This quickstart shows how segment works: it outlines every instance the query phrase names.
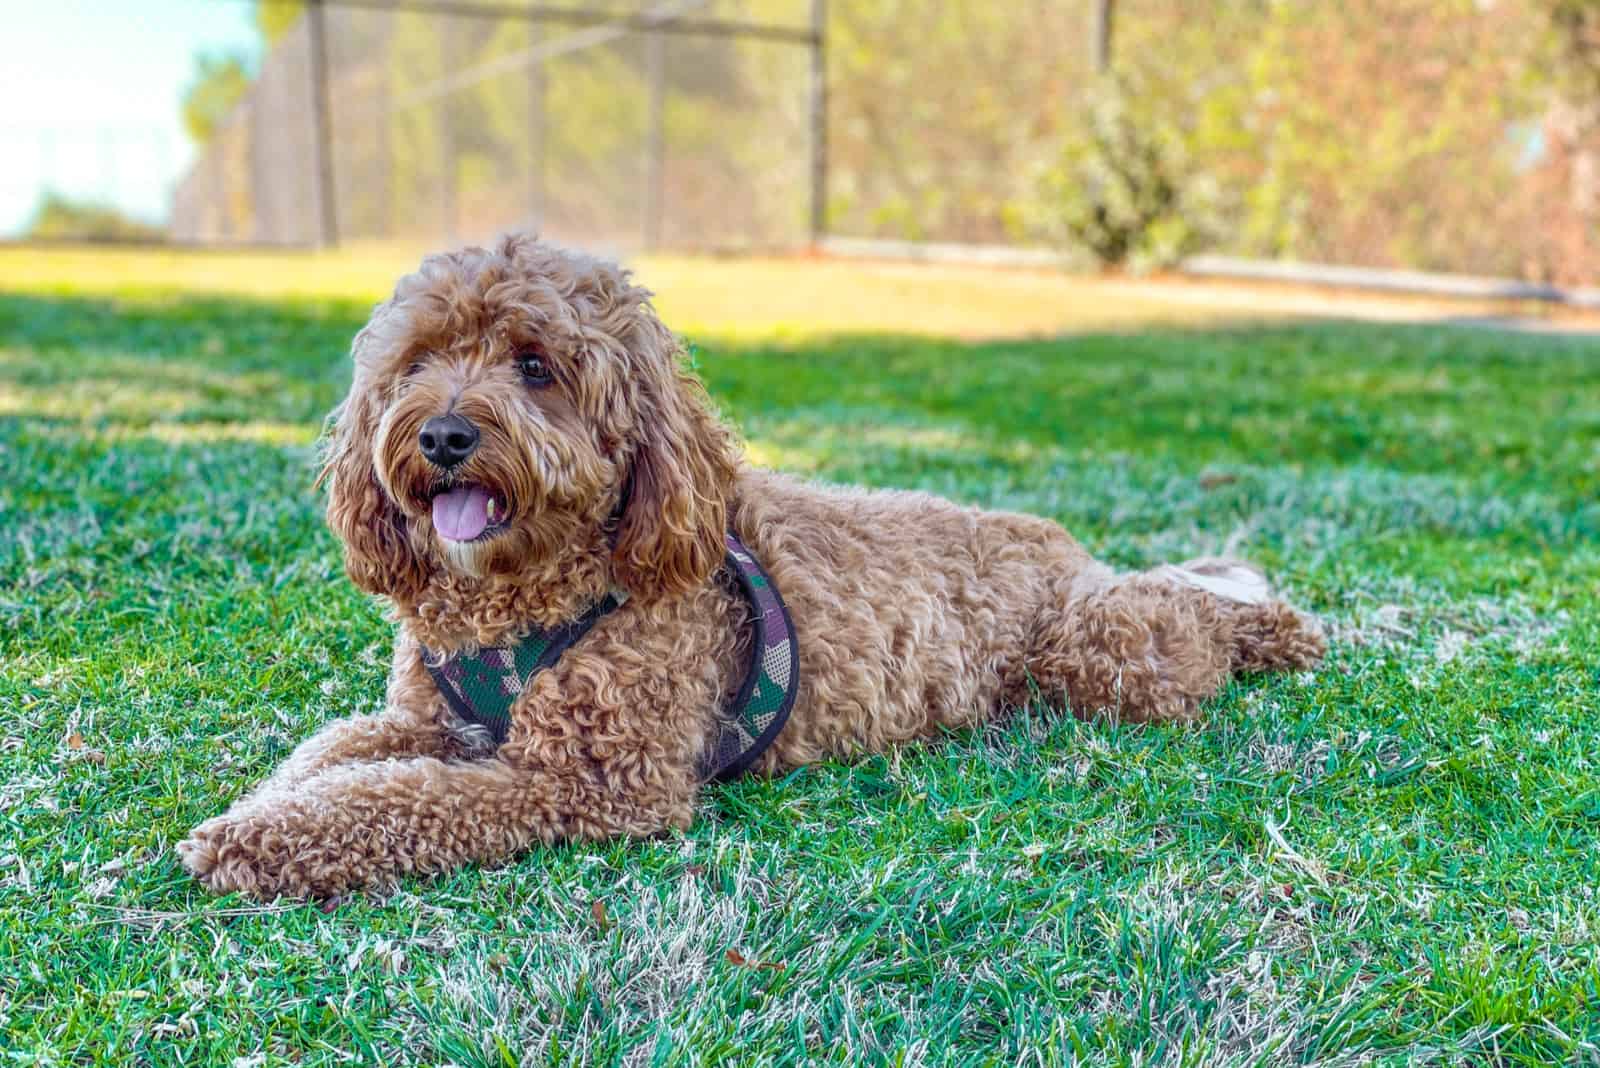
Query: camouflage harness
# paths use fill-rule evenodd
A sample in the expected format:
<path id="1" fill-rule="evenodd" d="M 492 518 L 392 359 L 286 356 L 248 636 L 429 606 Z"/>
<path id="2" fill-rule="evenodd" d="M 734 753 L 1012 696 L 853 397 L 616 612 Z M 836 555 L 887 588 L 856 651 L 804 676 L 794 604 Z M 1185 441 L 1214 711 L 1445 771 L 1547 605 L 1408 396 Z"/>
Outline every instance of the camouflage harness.
<path id="1" fill-rule="evenodd" d="M 798 644 L 787 609 L 770 577 L 742 543 L 729 532 L 726 536 L 726 563 L 751 607 L 753 626 L 750 663 L 739 692 L 729 707 L 717 716 L 717 734 L 699 769 L 703 779 L 725 781 L 741 775 L 768 747 L 786 722 L 798 687 Z M 459 654 L 434 665 L 431 653 L 423 658 L 446 701 L 464 721 L 485 727 L 497 746 L 507 739 L 512 719 L 512 705 L 539 673 L 549 668 L 596 623 L 623 602 L 611 594 L 577 620 L 550 631 L 534 630 L 515 645 L 482 649 L 474 655 Z"/>

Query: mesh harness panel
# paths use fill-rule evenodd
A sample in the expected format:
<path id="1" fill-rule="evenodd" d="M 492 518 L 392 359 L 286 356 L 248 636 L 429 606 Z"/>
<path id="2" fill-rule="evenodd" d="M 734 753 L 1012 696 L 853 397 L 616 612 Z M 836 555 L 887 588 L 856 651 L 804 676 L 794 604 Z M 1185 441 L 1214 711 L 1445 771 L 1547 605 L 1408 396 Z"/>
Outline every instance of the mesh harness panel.
<path id="1" fill-rule="evenodd" d="M 704 780 L 726 781 L 744 773 L 769 746 L 787 721 L 799 684 L 798 642 L 790 616 L 775 584 L 757 560 L 732 533 L 726 533 L 726 562 L 750 606 L 753 625 L 750 660 L 742 685 L 733 701 L 717 715 L 714 740 L 699 770 Z M 424 662 L 450 707 L 466 722 L 485 727 L 497 746 L 505 741 L 510 731 L 512 706 L 539 673 L 549 668 L 598 621 L 623 602 L 611 594 L 577 620 L 549 631 L 535 629 L 515 645 L 485 648 L 472 655 L 458 653 L 435 664 L 436 656 L 425 651 Z"/>

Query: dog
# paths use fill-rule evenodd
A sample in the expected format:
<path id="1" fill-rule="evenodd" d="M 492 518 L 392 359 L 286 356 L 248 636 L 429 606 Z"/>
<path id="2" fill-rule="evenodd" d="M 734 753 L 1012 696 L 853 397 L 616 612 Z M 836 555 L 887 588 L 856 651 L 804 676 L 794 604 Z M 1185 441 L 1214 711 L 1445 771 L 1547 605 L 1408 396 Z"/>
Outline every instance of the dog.
<path id="1" fill-rule="evenodd" d="M 753 775 L 870 753 L 976 724 L 1033 701 L 1063 702 L 1073 713 L 1155 723 L 1190 721 L 1231 674 L 1314 667 L 1326 647 L 1318 623 L 1272 596 L 1260 572 L 1239 562 L 1210 559 L 1123 575 L 1098 562 L 1057 524 L 1034 516 L 975 510 L 922 493 L 826 487 L 749 465 L 642 288 L 620 267 L 520 235 L 495 245 L 430 256 L 377 309 L 353 342 L 354 381 L 324 435 L 327 514 L 352 581 L 389 603 L 398 625 L 384 711 L 330 723 L 225 814 L 198 825 L 177 849 L 186 869 L 216 893 L 327 898 L 461 865 L 502 861 L 537 843 L 649 836 L 689 827 L 729 700 L 747 671 L 758 614 L 730 576 L 729 534 L 749 550 L 785 603 L 796 656 L 787 719 L 749 763 Z M 445 695 L 439 663 L 569 627 L 582 618 L 592 623 L 548 669 L 519 682 L 499 744 Z"/>

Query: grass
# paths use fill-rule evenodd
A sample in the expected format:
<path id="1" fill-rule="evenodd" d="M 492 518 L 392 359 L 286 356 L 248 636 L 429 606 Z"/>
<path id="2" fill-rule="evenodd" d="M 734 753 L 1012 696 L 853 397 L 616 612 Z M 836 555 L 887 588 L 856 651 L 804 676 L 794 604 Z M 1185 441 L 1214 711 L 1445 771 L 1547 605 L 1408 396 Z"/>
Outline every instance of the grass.
<path id="1" fill-rule="evenodd" d="M 348 586 L 310 486 L 309 443 L 347 378 L 342 355 L 377 286 L 356 271 L 321 298 L 272 281 L 283 266 L 237 256 L 75 272 L 60 255 L 0 267 L 0 765 L 0 1063 L 748 1063 L 935 1064 L 1594 1063 L 1600 1059 L 1600 674 L 1600 375 L 1600 342 L 1461 329 L 1319 323 L 1230 324 L 1154 306 L 1056 305 L 1058 339 L 975 339 L 934 278 L 920 319 L 914 272 L 791 265 L 660 264 L 664 305 L 694 321 L 700 370 L 760 461 L 835 480 L 912 487 L 1057 517 L 1102 556 L 1127 567 L 1226 549 L 1257 557 L 1329 624 L 1335 647 L 1322 671 L 1231 685 L 1198 729 L 1124 729 L 1032 710 L 1001 726 L 873 759 L 708 790 L 695 829 L 660 841 L 540 849 L 497 871 L 472 869 L 327 911 L 209 898 L 182 875 L 171 848 L 328 718 L 379 707 L 390 634 L 380 607 Z M 819 308 L 809 327 L 761 306 L 784 272 Z M 849 300 L 899 286 L 894 323 L 850 318 Z M 1018 299 L 1002 278 L 967 326 Z"/>

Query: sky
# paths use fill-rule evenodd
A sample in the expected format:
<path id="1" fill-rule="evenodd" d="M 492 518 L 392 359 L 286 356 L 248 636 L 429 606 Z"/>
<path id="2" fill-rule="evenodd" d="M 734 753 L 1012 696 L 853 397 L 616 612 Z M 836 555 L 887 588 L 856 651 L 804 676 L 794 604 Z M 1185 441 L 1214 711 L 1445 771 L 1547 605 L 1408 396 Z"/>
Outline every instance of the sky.
<path id="1" fill-rule="evenodd" d="M 194 56 L 201 51 L 258 51 L 250 0 L 0 0 L 0 236 L 16 234 L 30 219 L 45 189 L 107 202 L 150 222 L 165 219 L 172 186 L 192 161 L 192 148 L 179 118 L 179 99 L 194 70 Z"/>

